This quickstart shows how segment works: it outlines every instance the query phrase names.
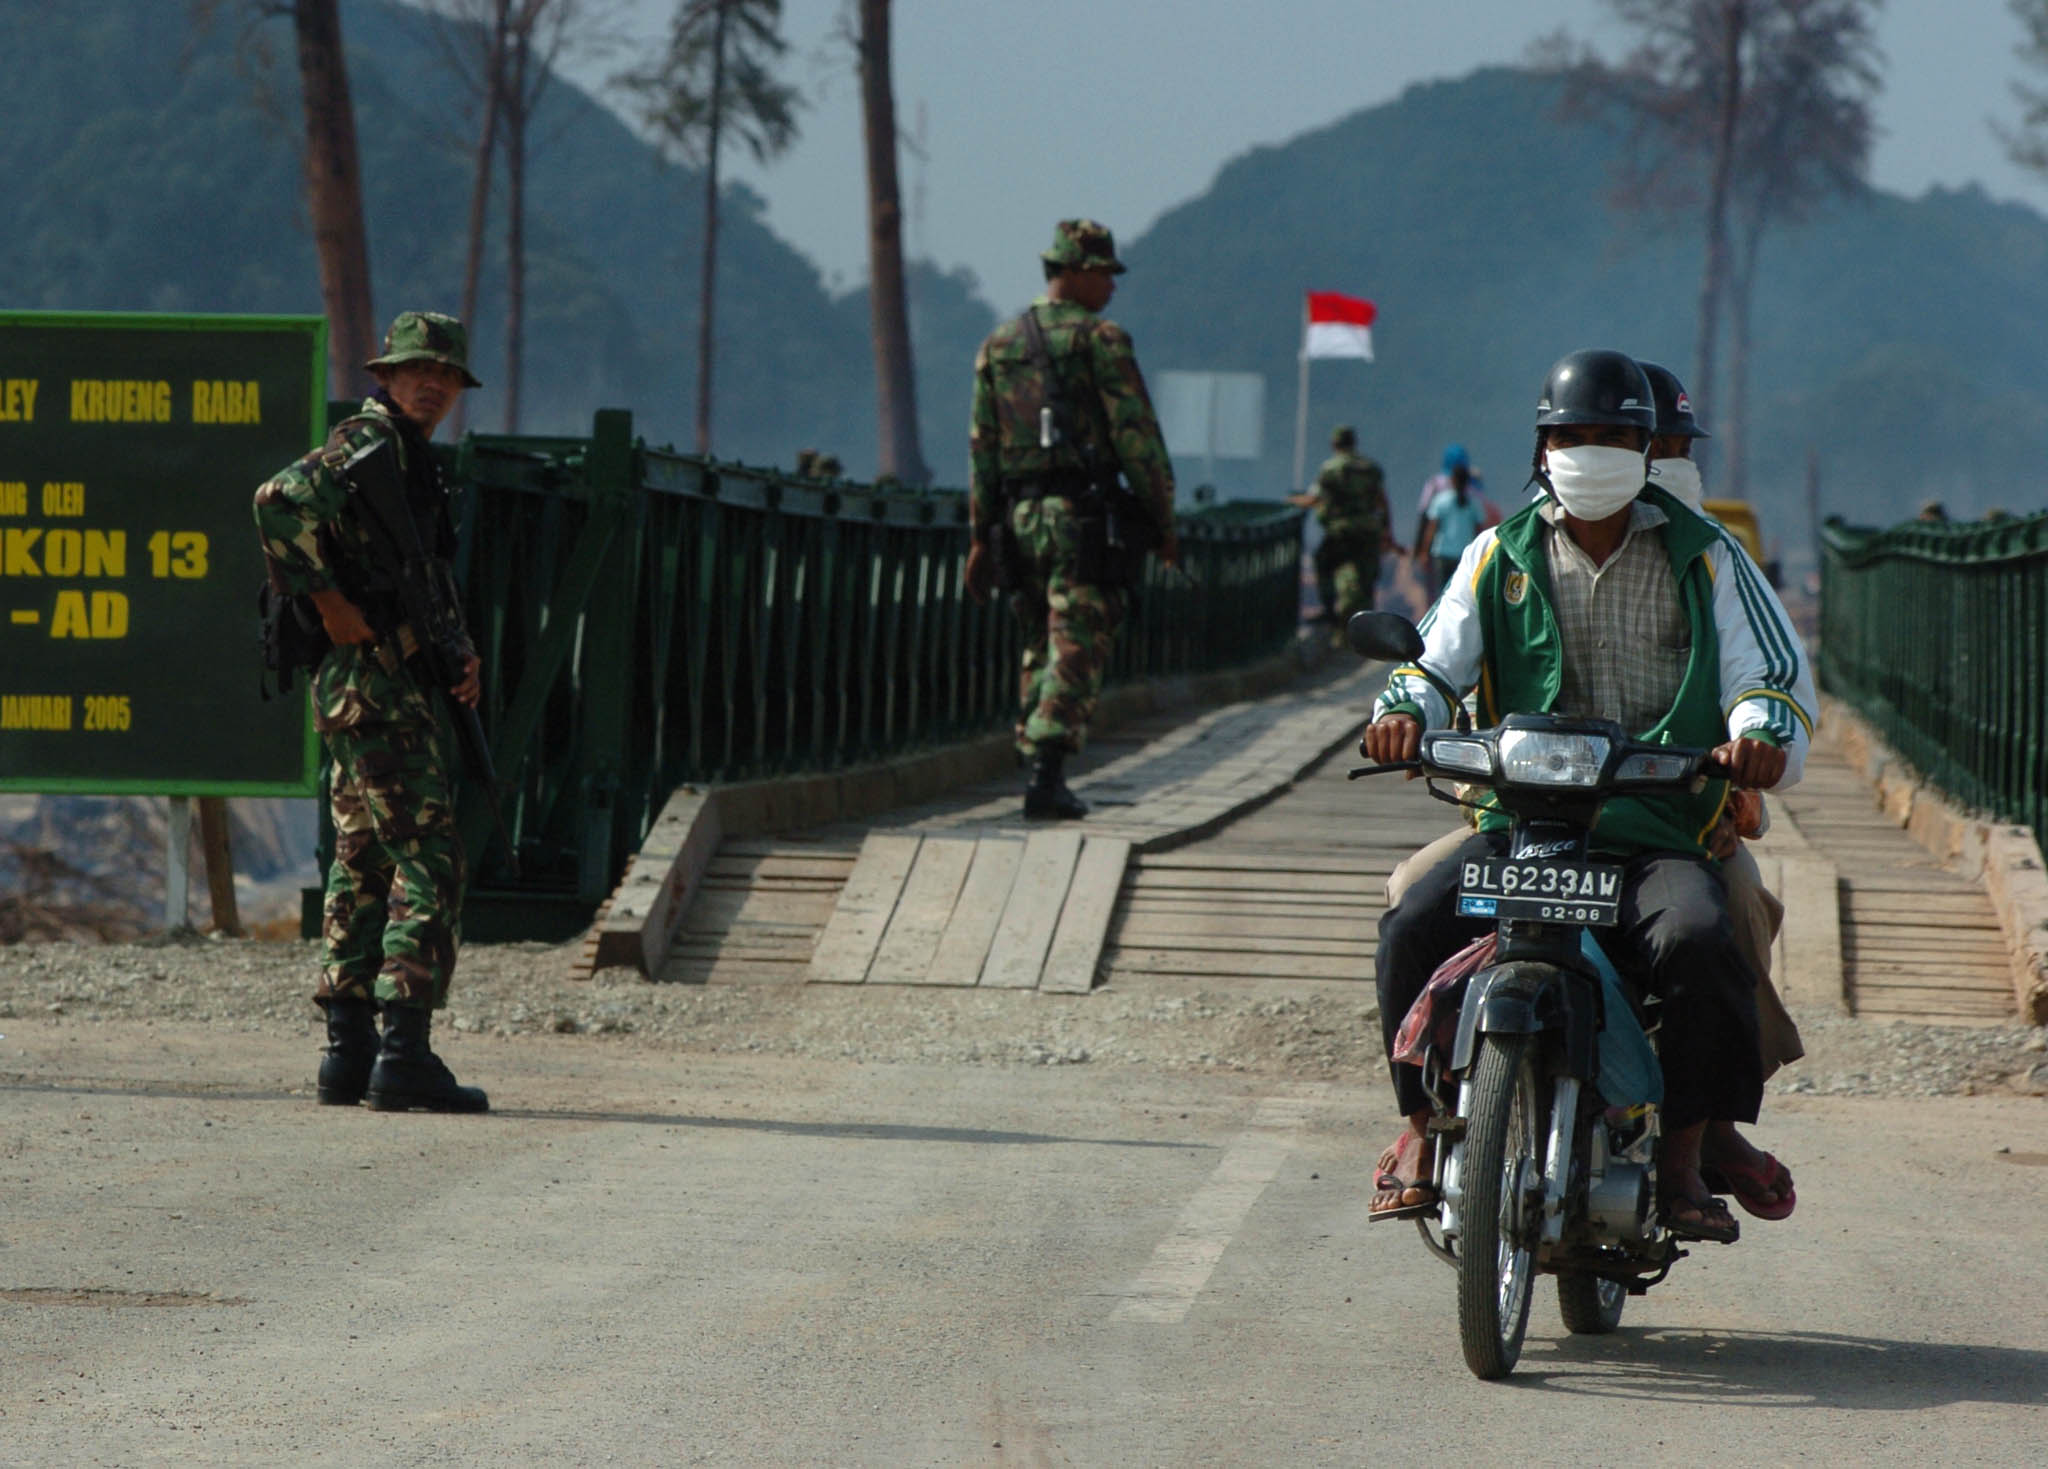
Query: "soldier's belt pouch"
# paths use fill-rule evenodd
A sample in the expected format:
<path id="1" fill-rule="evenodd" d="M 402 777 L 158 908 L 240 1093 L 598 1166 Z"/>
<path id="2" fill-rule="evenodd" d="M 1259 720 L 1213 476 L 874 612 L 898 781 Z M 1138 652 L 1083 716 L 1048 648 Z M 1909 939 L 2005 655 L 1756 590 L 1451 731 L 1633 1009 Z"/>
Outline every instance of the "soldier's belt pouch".
<path id="1" fill-rule="evenodd" d="M 284 594 L 267 579 L 260 586 L 257 604 L 266 678 L 260 685 L 265 700 L 271 697 L 271 683 L 279 695 L 289 691 L 298 672 L 317 667 L 332 646 L 317 611 L 308 598 Z"/>
<path id="2" fill-rule="evenodd" d="M 1146 555 L 1160 542 L 1153 524 L 1127 492 L 1112 492 L 1097 500 L 1090 509 L 1076 517 L 1077 575 L 1084 583 L 1104 587 L 1131 588 L 1141 583 Z"/>
<path id="3" fill-rule="evenodd" d="M 1137 585 L 1142 569 L 1144 552 L 1119 535 L 1116 517 L 1109 509 L 1096 510 L 1075 516 L 1076 554 L 1076 576 L 1081 583 L 1098 587 L 1119 588 Z"/>

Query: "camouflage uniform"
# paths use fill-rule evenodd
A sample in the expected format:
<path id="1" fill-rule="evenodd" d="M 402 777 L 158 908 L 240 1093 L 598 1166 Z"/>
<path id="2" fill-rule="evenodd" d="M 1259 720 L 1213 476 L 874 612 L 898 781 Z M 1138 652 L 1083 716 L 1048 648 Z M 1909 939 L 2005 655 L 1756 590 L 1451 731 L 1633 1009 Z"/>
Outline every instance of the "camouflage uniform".
<path id="1" fill-rule="evenodd" d="M 1333 613 L 1340 626 L 1355 612 L 1371 608 L 1379 573 L 1380 557 L 1390 520 L 1382 470 L 1374 460 L 1356 453 L 1354 432 L 1342 426 L 1331 435 L 1335 451 L 1318 472 L 1313 500 L 1324 533 L 1314 557 L 1320 599 L 1326 612 Z"/>
<path id="2" fill-rule="evenodd" d="M 331 648 L 311 678 L 314 722 L 332 758 L 329 801 L 337 840 L 324 905 L 324 961 L 315 1001 L 344 1000 L 434 1008 L 444 1005 L 458 944 L 465 864 L 456 828 L 448 736 L 440 724 L 435 696 L 386 641 Z M 389 588 L 379 588 L 368 533 L 360 523 L 341 469 L 360 449 L 395 441 L 422 541 L 435 554 L 447 558 L 455 549 L 446 493 L 425 438 L 381 392 L 331 431 L 325 444 L 280 472 L 256 491 L 254 514 L 275 585 L 285 594 L 309 595 L 337 585 L 380 632 L 398 621 Z M 425 357 L 461 365 L 466 341 L 453 319 L 408 312 L 400 317 L 377 365 Z M 408 657 L 414 647 L 408 627 L 398 635 Z M 400 335 L 409 318 L 418 342 Z"/>
<path id="3" fill-rule="evenodd" d="M 1080 581 L 1076 562 L 1078 520 L 1070 497 L 1042 491 L 1048 481 L 1078 477 L 1092 461 L 1101 477 L 1120 471 L 1164 533 L 1172 525 L 1174 490 L 1171 465 L 1128 334 L 1078 303 L 1041 296 L 1029 308 L 1040 322 L 1053 371 L 1066 386 L 1067 419 L 1084 442 L 1041 447 L 1040 413 L 1051 400 L 1020 321 L 1004 322 L 985 340 L 977 354 L 971 423 L 971 519 L 975 541 L 986 545 L 996 516 L 1006 516 L 1017 549 L 1012 603 L 1026 625 L 1016 746 L 1029 760 L 1045 747 L 1077 752 L 1083 747 L 1117 626 L 1126 612 L 1127 592 Z M 1092 220 L 1061 221 L 1052 247 L 1042 257 L 1051 267 L 1121 271 L 1110 230 Z"/>

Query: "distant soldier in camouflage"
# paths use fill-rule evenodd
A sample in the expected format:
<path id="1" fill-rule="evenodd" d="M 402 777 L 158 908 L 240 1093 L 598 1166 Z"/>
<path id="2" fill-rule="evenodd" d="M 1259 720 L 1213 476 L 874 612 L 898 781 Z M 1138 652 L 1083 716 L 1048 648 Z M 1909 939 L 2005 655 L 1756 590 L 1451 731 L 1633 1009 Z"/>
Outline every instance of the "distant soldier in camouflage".
<path id="1" fill-rule="evenodd" d="M 455 539 L 445 488 L 429 447 L 430 436 L 466 388 L 479 385 L 466 366 L 466 332 L 454 317 L 407 311 L 394 319 L 381 355 L 367 364 L 381 385 L 359 412 L 334 427 L 324 444 L 257 489 L 254 510 L 275 590 L 311 601 L 332 644 L 312 676 L 313 719 L 331 757 L 330 799 L 337 846 L 324 900 L 324 965 L 314 999 L 326 1013 L 328 1040 L 318 1075 L 319 1101 L 395 1110 L 483 1111 L 488 1105 L 482 1090 L 460 1086 L 429 1046 L 431 1012 L 444 1004 L 457 952 L 465 865 L 455 825 L 448 738 L 411 659 L 417 645 L 396 609 L 395 568 L 382 566 L 344 471 L 354 457 L 390 442 L 396 447 L 420 541 L 433 556 L 452 557 Z M 455 697 L 474 706 L 480 694 L 480 661 L 472 651 Z M 385 1020 L 381 1044 L 373 1020 L 379 1008 Z"/>
<path id="2" fill-rule="evenodd" d="M 1330 439 L 1334 451 L 1319 469 L 1314 492 L 1290 496 L 1290 502 L 1316 511 L 1324 535 L 1313 558 L 1324 619 L 1334 618 L 1340 629 L 1355 612 L 1372 608 L 1382 552 L 1389 547 L 1390 516 L 1382 470 L 1374 460 L 1358 453 L 1355 429 L 1347 425 L 1335 428 Z"/>
<path id="3" fill-rule="evenodd" d="M 972 549 L 965 569 L 965 587 L 981 602 L 1000 583 L 1025 629 L 1016 746 L 1033 768 L 1023 807 L 1026 818 L 1079 818 L 1088 810 L 1064 782 L 1064 761 L 1083 747 L 1117 626 L 1124 615 L 1136 561 L 1105 548 L 1105 500 L 1121 473 L 1156 536 L 1156 553 L 1168 566 L 1178 563 L 1171 464 L 1127 333 L 1100 316 L 1124 270 L 1108 228 L 1090 219 L 1061 220 L 1043 260 L 1048 289 L 1023 315 L 996 328 L 977 352 L 970 437 Z"/>

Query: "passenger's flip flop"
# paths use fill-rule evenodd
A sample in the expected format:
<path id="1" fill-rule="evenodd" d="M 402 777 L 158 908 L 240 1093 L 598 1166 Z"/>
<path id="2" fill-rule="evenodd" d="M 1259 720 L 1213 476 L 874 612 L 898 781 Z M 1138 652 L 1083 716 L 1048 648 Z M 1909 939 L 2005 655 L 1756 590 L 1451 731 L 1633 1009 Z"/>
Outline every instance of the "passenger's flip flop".
<path id="1" fill-rule="evenodd" d="M 1665 1200 L 1662 1206 L 1665 1228 L 1675 1239 L 1732 1244 L 1739 1239 L 1740 1227 L 1719 1198 L 1695 1200 L 1683 1196 Z"/>
<path id="2" fill-rule="evenodd" d="M 1424 1217 L 1435 1212 L 1440 1202 L 1435 1186 L 1425 1178 L 1404 1179 L 1390 1169 L 1420 1149 L 1423 1140 L 1411 1131 L 1407 1131 L 1382 1154 L 1374 1180 L 1375 1194 L 1419 1192 L 1427 1197 L 1412 1203 L 1369 1206 L 1368 1222 Z"/>
<path id="3" fill-rule="evenodd" d="M 1792 1177 L 1788 1169 L 1770 1153 L 1762 1153 L 1762 1167 L 1724 1163 L 1700 1165 L 1700 1176 L 1705 1185 L 1716 1192 L 1732 1195 L 1738 1204 L 1755 1217 L 1768 1221 L 1783 1220 L 1795 1210 L 1797 1200 Z M 1773 1202 L 1764 1201 L 1760 1196 L 1767 1191 L 1781 1196 Z"/>

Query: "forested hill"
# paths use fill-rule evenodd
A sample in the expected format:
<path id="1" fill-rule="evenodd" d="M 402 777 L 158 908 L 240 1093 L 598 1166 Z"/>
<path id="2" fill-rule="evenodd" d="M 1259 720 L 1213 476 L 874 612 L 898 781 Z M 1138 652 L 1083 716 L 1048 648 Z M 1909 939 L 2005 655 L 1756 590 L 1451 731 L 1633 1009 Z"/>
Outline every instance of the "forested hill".
<path id="1" fill-rule="evenodd" d="M 11 308 L 319 313 L 321 306 L 298 161 L 302 132 L 290 21 L 271 21 L 246 37 L 238 3 L 209 31 L 195 30 L 185 0 L 95 0 L 95 4 L 0 5 L 0 51 L 8 77 L 8 122 L 0 131 L 0 185 L 10 202 L 11 228 L 0 235 L 0 306 Z M 525 427 L 531 431 L 586 431 L 593 408 L 628 406 L 650 440 L 691 442 L 702 175 L 664 163 L 612 114 L 560 79 L 544 93 L 530 175 Z M 875 440 L 872 360 L 865 294 L 832 299 L 813 265 L 767 230 L 748 191 L 732 188 L 722 211 L 716 449 L 724 456 L 787 464 L 801 445 L 836 450 L 853 473 L 872 473 Z M 342 7 L 363 163 L 378 324 L 406 306 L 458 309 L 470 182 L 471 126 L 417 14 L 377 0 L 345 0 Z M 924 443 L 942 478 L 957 483 L 965 473 L 966 355 L 993 320 L 966 277 L 913 271 L 915 329 L 926 351 Z M 473 354 L 486 385 L 504 383 L 502 252 L 496 239 Z M 497 428 L 502 408 L 490 385 L 474 402 L 473 426 Z"/>
<path id="2" fill-rule="evenodd" d="M 1135 333 L 1145 369 L 1257 370 L 1267 378 L 1266 456 L 1256 465 L 1219 465 L 1226 492 L 1277 495 L 1290 467 L 1302 290 L 1330 288 L 1376 299 L 1378 363 L 1318 363 L 1309 423 L 1312 463 L 1334 421 L 1354 420 L 1406 504 L 1450 439 L 1470 444 L 1497 495 L 1510 500 L 1526 476 L 1535 393 L 1547 364 L 1576 345 L 1611 345 L 1690 371 L 1700 256 L 1697 219 L 1615 207 L 1612 133 L 1560 119 L 1558 83 L 1525 72 L 1489 70 L 1431 85 L 1224 165 L 1210 189 L 1123 243 L 1131 267 L 1112 312 Z M 100 0 L 93 5 L 0 5 L 10 102 L 0 161 L 13 227 L 0 235 L 0 305 L 18 308 L 317 313 L 321 306 L 299 172 L 300 120 L 289 22 L 260 26 L 246 46 L 237 3 L 211 31 L 195 32 L 186 0 Z M 1908 199 L 1871 191 L 1766 238 L 1754 321 L 1751 483 L 1768 527 L 1802 549 L 1807 456 L 1818 458 L 1825 508 L 1857 520 L 1896 520 L 1933 495 L 1961 513 L 2040 507 L 2048 452 L 2048 219 L 1967 190 Z M 702 175 L 663 162 L 606 108 L 557 80 L 535 120 L 531 188 L 525 427 L 580 432 L 597 406 L 628 406 L 652 441 L 690 441 Z M 756 199 L 729 188 L 721 235 L 717 447 L 726 456 L 787 464 L 801 445 L 834 449 L 856 475 L 874 471 L 873 371 L 865 293 L 833 298 L 815 267 L 764 226 Z M 459 300 L 471 146 L 464 110 L 416 12 L 381 0 L 344 0 L 380 319 L 416 304 L 453 310 Z M 924 447 L 942 482 L 962 482 L 970 356 L 994 317 L 967 275 L 922 267 L 911 278 Z M 504 382 L 501 251 L 495 238 L 475 346 L 479 376 Z M 501 404 L 487 386 L 470 421 L 496 428 Z M 1709 426 L 1720 420 L 1712 390 L 1692 384 Z M 1113 199 L 1088 205 L 1118 225 Z"/>
<path id="3" fill-rule="evenodd" d="M 1415 86 L 1396 101 L 1228 163 L 1205 194 L 1169 212 L 1124 252 L 1132 267 L 1113 310 L 1134 333 L 1146 368 L 1258 370 L 1267 378 L 1266 459 L 1251 472 L 1225 465 L 1224 481 L 1278 488 L 1290 467 L 1303 288 L 1366 294 L 1378 302 L 1377 363 L 1316 363 L 1310 413 L 1311 464 L 1335 421 L 1353 420 L 1409 504 L 1448 440 L 1469 443 L 1497 493 L 1514 494 L 1527 475 L 1536 392 L 1549 362 L 1575 346 L 1613 346 L 1690 372 L 1701 256 L 1697 212 L 1675 217 L 1612 207 L 1614 139 L 1596 127 L 1559 120 L 1557 83 L 1528 73 L 1490 69 L 1457 81 Z M 1765 239 L 1759 272 L 1752 371 L 1752 490 L 1769 526 L 1804 547 L 1803 489 L 1809 450 L 1818 456 L 1825 508 L 1857 520 L 1901 519 L 1925 496 L 1943 497 L 1954 511 L 2040 508 L 2048 499 L 2048 333 L 2048 219 L 1969 191 L 1936 191 L 1915 200 L 1873 191 Z M 1711 428 L 1718 404 L 1700 384 L 1691 386 Z"/>

